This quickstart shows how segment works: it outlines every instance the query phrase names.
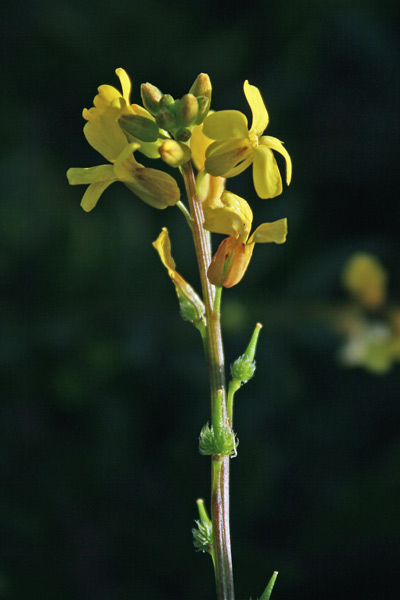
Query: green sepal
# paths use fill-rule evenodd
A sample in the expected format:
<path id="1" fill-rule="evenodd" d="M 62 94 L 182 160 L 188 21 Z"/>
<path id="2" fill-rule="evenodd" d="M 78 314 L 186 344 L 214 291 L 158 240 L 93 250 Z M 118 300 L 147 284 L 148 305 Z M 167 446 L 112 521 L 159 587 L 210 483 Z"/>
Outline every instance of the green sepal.
<path id="1" fill-rule="evenodd" d="M 118 121 L 122 130 L 139 140 L 146 142 L 155 142 L 159 136 L 159 128 L 156 123 L 156 122 L 148 118 L 137 115 L 124 115 Z"/>
<path id="2" fill-rule="evenodd" d="M 203 455 L 226 456 L 236 456 L 238 441 L 234 433 L 228 423 L 224 414 L 224 407 L 222 397 L 222 393 L 218 393 L 216 399 L 212 425 L 211 428 L 207 422 L 202 429 L 199 438 L 199 452 Z"/>

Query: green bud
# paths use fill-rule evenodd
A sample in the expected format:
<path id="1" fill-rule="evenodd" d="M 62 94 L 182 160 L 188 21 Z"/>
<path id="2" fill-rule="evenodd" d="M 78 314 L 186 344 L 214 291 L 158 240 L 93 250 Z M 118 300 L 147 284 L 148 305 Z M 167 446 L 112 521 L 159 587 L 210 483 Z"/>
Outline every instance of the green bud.
<path id="1" fill-rule="evenodd" d="M 192 94 L 185 94 L 181 99 L 177 101 L 176 106 L 176 112 L 177 120 L 180 126 L 184 128 L 194 124 L 198 114 L 199 109 L 199 105 L 196 97 Z"/>
<path id="2" fill-rule="evenodd" d="M 160 104 L 160 108 L 162 109 L 166 109 L 170 110 L 174 108 L 175 104 L 175 101 L 173 97 L 169 94 L 165 94 L 161 96 Z"/>
<path id="3" fill-rule="evenodd" d="M 201 96 L 205 96 L 210 101 L 211 99 L 212 87 L 210 79 L 208 75 L 204 73 L 200 73 L 197 77 L 190 89 L 189 93 L 197 97 Z"/>
<path id="4" fill-rule="evenodd" d="M 164 108 L 160 110 L 160 111 L 156 116 L 156 122 L 160 128 L 169 131 L 176 128 L 176 121 L 174 116 L 169 110 Z"/>
<path id="5" fill-rule="evenodd" d="M 186 163 L 191 159 L 191 152 L 190 148 L 186 145 L 178 142 L 172 139 L 169 139 L 164 141 L 162 145 L 159 148 L 159 152 L 162 159 L 165 163 L 172 167 L 177 168 Z"/>
<path id="6" fill-rule="evenodd" d="M 181 142 L 187 142 L 191 137 L 191 133 L 190 129 L 185 128 L 177 131 L 176 135 L 176 139 Z"/>
<path id="7" fill-rule="evenodd" d="M 212 528 L 212 523 L 208 516 L 208 515 L 204 506 L 204 502 L 202 499 L 198 499 L 197 502 L 200 520 L 196 520 L 197 529 L 195 528 L 192 529 L 193 539 L 193 543 L 197 551 L 208 552 L 212 555 L 213 551 L 212 550 L 213 539 Z"/>
<path id="8" fill-rule="evenodd" d="M 118 121 L 123 131 L 134 137 L 136 139 L 146 142 L 155 142 L 159 136 L 159 128 L 155 122 L 148 118 L 137 115 L 123 115 Z"/>
<path id="9" fill-rule="evenodd" d="M 249 344 L 244 354 L 237 359 L 231 366 L 231 375 L 233 380 L 236 380 L 242 383 L 247 383 L 254 375 L 256 368 L 256 364 L 254 360 L 255 353 L 259 335 L 262 326 L 259 322 L 256 326 Z"/>
<path id="10" fill-rule="evenodd" d="M 197 98 L 199 109 L 197 118 L 195 122 L 196 126 L 202 123 L 206 117 L 209 111 L 210 105 L 210 101 L 207 97 L 203 96 L 202 96 L 197 97 Z"/>
<path id="11" fill-rule="evenodd" d="M 155 86 L 147 82 L 147 83 L 141 85 L 141 93 L 142 101 L 144 106 L 151 114 L 155 116 L 159 112 L 160 108 L 160 102 L 163 95 L 161 91 Z"/>

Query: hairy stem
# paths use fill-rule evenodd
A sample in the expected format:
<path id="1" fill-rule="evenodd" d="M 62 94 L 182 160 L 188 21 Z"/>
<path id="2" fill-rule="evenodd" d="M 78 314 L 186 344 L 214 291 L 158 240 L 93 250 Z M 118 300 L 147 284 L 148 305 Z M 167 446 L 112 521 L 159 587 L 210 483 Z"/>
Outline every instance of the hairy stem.
<path id="1" fill-rule="evenodd" d="M 211 401 L 211 422 L 213 418 L 217 394 L 221 394 L 226 416 L 226 401 L 224 359 L 220 319 L 220 300 L 221 290 L 214 287 L 209 281 L 207 275 L 207 270 L 211 260 L 211 249 L 209 233 L 203 228 L 204 215 L 202 205 L 196 190 L 195 179 L 192 164 L 189 162 L 182 166 L 181 170 L 185 184 L 192 224 L 192 232 L 198 264 L 204 302 L 206 310 L 207 328 L 207 350 L 206 354 L 210 381 Z M 229 457 L 211 456 L 211 516 L 213 528 L 213 546 L 215 575 L 218 600 L 234 600 L 234 592 L 229 523 Z"/>

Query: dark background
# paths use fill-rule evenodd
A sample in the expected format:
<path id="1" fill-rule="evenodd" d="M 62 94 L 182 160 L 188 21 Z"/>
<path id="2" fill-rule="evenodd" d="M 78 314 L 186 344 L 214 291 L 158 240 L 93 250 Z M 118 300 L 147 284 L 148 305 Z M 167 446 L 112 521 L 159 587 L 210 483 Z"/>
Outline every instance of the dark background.
<path id="1" fill-rule="evenodd" d="M 198 2 L 43 0 L 2 3 L 1 7 L 2 81 L 1 240 L 1 395 L 0 600 L 212 600 L 215 596 L 210 558 L 194 552 L 190 533 L 196 514 L 195 498 L 209 495 L 209 461 L 197 453 L 197 435 L 209 417 L 207 377 L 198 333 L 179 318 L 173 287 L 151 244 L 163 226 L 168 226 L 179 271 L 198 288 L 192 247 L 182 216 L 175 208 L 157 212 L 133 197 L 123 185 L 112 185 L 90 215 L 78 207 L 84 187 L 68 187 L 65 172 L 70 166 L 92 166 L 105 162 L 83 139 L 81 109 L 91 106 L 98 84 L 119 84 L 113 70 L 124 66 L 133 80 L 133 101 L 139 102 L 139 84 L 148 80 L 176 97 L 186 93 L 198 72 L 207 72 L 213 81 L 214 109 L 235 108 L 248 112 L 241 85 L 247 78 L 262 91 L 271 119 L 267 133 L 284 140 L 295 165 L 292 185 L 277 199 L 261 202 L 252 191 L 250 171 L 229 183 L 229 189 L 249 199 L 257 223 L 288 216 L 289 236 L 285 246 L 258 246 L 244 281 L 223 296 L 225 346 L 228 365 L 243 351 L 256 320 L 265 323 L 257 355 L 257 376 L 236 396 L 235 425 L 240 441 L 239 456 L 232 463 L 232 538 L 237 600 L 259 597 L 274 568 L 280 572 L 273 599 L 397 599 L 394 585 L 399 566 L 400 366 L 381 378 L 361 369 L 345 369 L 336 358 L 343 342 L 334 315 L 348 300 L 340 285 L 341 266 L 354 251 L 373 251 L 389 271 L 391 302 L 399 299 L 399 2 L 387 0 L 247 1 L 239 6 L 220 0 Z"/>

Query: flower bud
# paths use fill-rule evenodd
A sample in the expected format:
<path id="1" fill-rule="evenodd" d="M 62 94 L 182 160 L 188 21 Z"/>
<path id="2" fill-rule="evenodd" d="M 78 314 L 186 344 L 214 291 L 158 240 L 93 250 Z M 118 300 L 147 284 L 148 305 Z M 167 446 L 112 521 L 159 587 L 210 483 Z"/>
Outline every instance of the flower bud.
<path id="1" fill-rule="evenodd" d="M 210 79 L 208 75 L 204 73 L 200 73 L 197 77 L 190 89 L 189 93 L 197 97 L 201 96 L 205 96 L 210 101 L 211 99 L 212 87 Z"/>
<path id="2" fill-rule="evenodd" d="M 185 129 L 181 129 L 176 132 L 176 139 L 179 141 L 183 142 L 187 142 L 191 137 L 191 133 L 190 129 L 184 128 Z"/>
<path id="3" fill-rule="evenodd" d="M 176 128 L 176 122 L 175 118 L 171 112 L 167 109 L 162 109 L 156 116 L 156 122 L 160 128 L 169 131 Z"/>
<path id="4" fill-rule="evenodd" d="M 198 109 L 198 114 L 197 118 L 195 122 L 196 125 L 200 125 L 204 120 L 208 114 L 210 106 L 210 99 L 204 96 L 199 96 L 197 98 L 199 110 Z"/>
<path id="5" fill-rule="evenodd" d="M 191 158 L 191 152 L 190 148 L 186 145 L 178 142 L 172 139 L 168 139 L 163 142 L 159 149 L 160 156 L 165 163 L 172 167 L 176 168 L 188 162 Z"/>
<path id="6" fill-rule="evenodd" d="M 248 346 L 244 354 L 237 359 L 231 366 L 231 373 L 232 379 L 236 379 L 243 384 L 248 382 L 254 375 L 256 368 L 256 364 L 254 358 L 259 335 L 262 327 L 261 323 L 257 323 Z"/>
<path id="7" fill-rule="evenodd" d="M 198 116 L 199 106 L 197 99 L 194 95 L 189 93 L 183 96 L 176 104 L 176 114 L 177 120 L 180 126 L 184 128 L 194 124 L 197 117 Z"/>
<path id="8" fill-rule="evenodd" d="M 152 120 L 148 118 L 137 115 L 123 115 L 118 122 L 123 131 L 137 139 L 146 142 L 153 142 L 157 140 L 159 135 L 159 129 L 156 123 Z"/>
<path id="9" fill-rule="evenodd" d="M 159 112 L 160 108 L 159 104 L 163 95 L 161 91 L 155 86 L 149 83 L 141 84 L 141 93 L 142 101 L 144 106 L 151 114 L 155 116 Z"/>

